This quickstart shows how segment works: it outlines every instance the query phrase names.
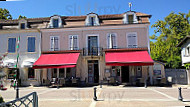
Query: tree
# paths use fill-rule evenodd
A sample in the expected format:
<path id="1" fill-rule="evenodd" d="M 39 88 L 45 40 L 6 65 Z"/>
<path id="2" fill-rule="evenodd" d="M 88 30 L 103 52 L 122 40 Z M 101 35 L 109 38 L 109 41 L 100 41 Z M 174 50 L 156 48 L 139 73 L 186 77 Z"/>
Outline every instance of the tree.
<path id="1" fill-rule="evenodd" d="M 166 62 L 166 67 L 177 68 L 181 66 L 181 51 L 179 47 L 176 47 L 177 45 L 185 36 L 190 35 L 190 10 L 189 13 L 185 14 L 186 13 L 180 13 L 176 14 L 173 12 L 164 18 L 164 20 L 159 20 L 154 24 L 150 27 L 155 28 L 154 33 L 151 37 L 150 35 L 150 39 L 154 40 L 154 43 L 152 40 L 150 43 L 151 53 L 151 57 L 155 60 L 162 61 Z"/>
<path id="2" fill-rule="evenodd" d="M 10 13 L 7 9 L 0 8 L 0 19 L 12 19 L 12 17 Z"/>
<path id="3" fill-rule="evenodd" d="M 19 16 L 18 20 L 19 19 L 26 19 L 28 17 L 20 15 Z"/>

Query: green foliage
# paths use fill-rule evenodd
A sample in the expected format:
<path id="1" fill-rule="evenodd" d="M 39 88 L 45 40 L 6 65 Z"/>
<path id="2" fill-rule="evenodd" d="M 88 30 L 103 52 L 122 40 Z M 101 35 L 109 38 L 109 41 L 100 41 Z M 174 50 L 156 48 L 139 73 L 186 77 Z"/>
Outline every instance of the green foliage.
<path id="1" fill-rule="evenodd" d="M 156 42 L 150 42 L 151 53 L 151 57 L 155 60 L 166 62 L 166 67 L 177 68 L 181 66 L 181 52 L 180 47 L 176 47 L 177 45 L 185 36 L 190 35 L 190 10 L 188 14 L 182 13 L 175 14 L 174 12 L 171 13 L 167 16 L 166 16 L 164 20 L 159 20 L 154 24 L 150 27 L 155 28 L 154 33 L 151 37 L 150 35 L 150 39 L 154 40 Z M 156 34 L 158 35 L 160 36 L 156 36 Z"/>
<path id="2" fill-rule="evenodd" d="M 188 64 L 184 64 L 184 67 L 186 67 L 186 69 L 190 69 L 190 63 L 186 63 Z"/>
<path id="3" fill-rule="evenodd" d="M 24 16 L 22 16 L 20 14 L 18 19 L 26 19 L 28 17 Z"/>
<path id="4" fill-rule="evenodd" d="M 12 17 L 10 13 L 7 9 L 0 8 L 0 19 L 12 19 Z"/>

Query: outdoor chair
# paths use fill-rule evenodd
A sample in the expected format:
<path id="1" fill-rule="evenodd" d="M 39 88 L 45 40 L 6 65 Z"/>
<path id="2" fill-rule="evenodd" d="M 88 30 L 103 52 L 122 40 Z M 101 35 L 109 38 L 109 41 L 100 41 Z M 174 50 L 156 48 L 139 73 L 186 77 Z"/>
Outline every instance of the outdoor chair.
<path id="1" fill-rule="evenodd" d="M 52 78 L 51 85 L 51 87 L 58 85 L 58 79 L 56 78 Z"/>
<path id="2" fill-rule="evenodd" d="M 114 77 L 110 77 L 110 83 L 111 85 L 115 85 L 116 82 Z"/>
<path id="3" fill-rule="evenodd" d="M 160 85 L 163 86 L 166 84 L 166 78 L 162 78 L 160 82 Z"/>
<path id="4" fill-rule="evenodd" d="M 65 79 L 60 79 L 59 84 L 61 86 L 65 85 Z"/>
<path id="5" fill-rule="evenodd" d="M 77 80 L 78 79 L 74 78 L 72 80 L 72 86 L 75 85 L 77 85 Z"/>

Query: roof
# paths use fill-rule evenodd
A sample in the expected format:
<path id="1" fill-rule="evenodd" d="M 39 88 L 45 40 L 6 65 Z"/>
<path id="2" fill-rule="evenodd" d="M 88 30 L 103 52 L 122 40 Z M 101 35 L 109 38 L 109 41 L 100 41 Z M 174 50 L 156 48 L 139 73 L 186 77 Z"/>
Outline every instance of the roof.
<path id="1" fill-rule="evenodd" d="M 61 16 L 61 19 L 67 21 L 78 21 L 83 20 L 83 22 L 86 18 L 86 16 L 84 15 L 82 16 Z M 119 18 L 122 19 L 124 14 L 124 13 L 120 14 L 115 14 L 99 15 L 97 16 L 101 19 L 115 19 Z M 29 18 L 25 19 L 28 20 L 26 21 L 30 23 L 31 22 L 47 22 L 49 21 L 51 17 L 43 17 L 39 18 Z M 18 24 L 19 20 L 18 19 L 10 20 L 0 19 L 0 24 Z M 149 17 L 150 19 L 151 15 L 139 12 L 135 12 L 136 16 L 139 17 Z"/>
<path id="2" fill-rule="evenodd" d="M 190 40 L 190 36 L 186 36 L 177 46 L 177 47 L 181 47 L 189 38 Z"/>

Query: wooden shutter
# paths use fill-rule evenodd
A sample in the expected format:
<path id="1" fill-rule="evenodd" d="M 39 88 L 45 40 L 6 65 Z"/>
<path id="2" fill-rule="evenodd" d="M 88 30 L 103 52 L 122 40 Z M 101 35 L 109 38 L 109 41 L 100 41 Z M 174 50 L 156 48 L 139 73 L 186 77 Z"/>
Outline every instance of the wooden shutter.
<path id="1" fill-rule="evenodd" d="M 128 41 L 128 47 L 131 48 L 137 47 L 137 35 L 134 33 L 130 34 L 128 34 L 128 39 L 127 37 Z"/>

